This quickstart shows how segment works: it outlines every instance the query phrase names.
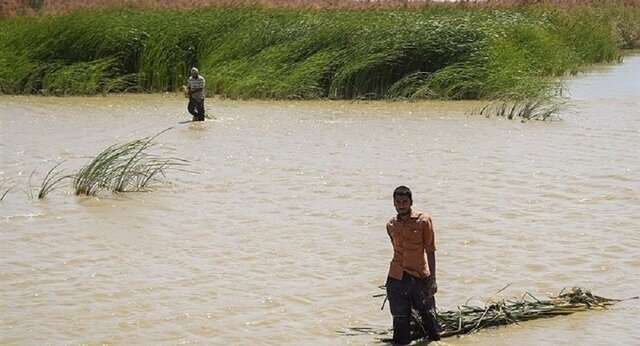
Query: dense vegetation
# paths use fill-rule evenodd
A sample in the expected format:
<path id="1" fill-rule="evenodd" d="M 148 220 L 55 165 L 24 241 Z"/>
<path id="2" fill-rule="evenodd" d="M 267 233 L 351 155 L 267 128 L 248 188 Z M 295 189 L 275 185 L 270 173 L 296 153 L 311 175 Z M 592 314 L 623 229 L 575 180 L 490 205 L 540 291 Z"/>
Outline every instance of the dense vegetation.
<path id="1" fill-rule="evenodd" d="M 0 93 L 89 94 L 130 91 L 159 92 L 177 90 L 184 84 L 191 66 L 198 66 L 207 80 L 207 93 L 234 98 L 338 98 L 414 98 L 481 99 L 534 97 L 547 94 L 557 86 L 554 77 L 577 72 L 590 63 L 618 61 L 624 48 L 640 48 L 640 6 L 613 4 L 566 7 L 465 7 L 433 6 L 415 9 L 382 8 L 366 10 L 244 6 L 210 7 L 196 9 L 89 9 L 53 16 L 16 16 L 0 18 Z"/>

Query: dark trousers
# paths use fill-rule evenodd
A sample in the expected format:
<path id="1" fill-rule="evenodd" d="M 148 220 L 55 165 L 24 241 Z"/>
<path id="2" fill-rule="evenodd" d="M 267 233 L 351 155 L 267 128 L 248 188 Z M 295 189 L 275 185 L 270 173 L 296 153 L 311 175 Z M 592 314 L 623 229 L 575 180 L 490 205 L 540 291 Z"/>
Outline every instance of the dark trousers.
<path id="1" fill-rule="evenodd" d="M 402 280 L 387 277 L 386 287 L 391 313 L 393 317 L 393 343 L 407 344 L 412 341 L 410 324 L 412 308 L 419 313 L 426 336 L 433 340 L 439 340 L 440 327 L 437 321 L 434 297 L 429 295 L 427 291 L 427 283 L 428 279 L 413 276 L 405 272 Z"/>
<path id="2" fill-rule="evenodd" d="M 202 99 L 190 97 L 189 99 L 188 108 L 189 113 L 193 115 L 193 120 L 196 121 L 203 121 L 205 120 L 205 116 L 204 99 Z"/>

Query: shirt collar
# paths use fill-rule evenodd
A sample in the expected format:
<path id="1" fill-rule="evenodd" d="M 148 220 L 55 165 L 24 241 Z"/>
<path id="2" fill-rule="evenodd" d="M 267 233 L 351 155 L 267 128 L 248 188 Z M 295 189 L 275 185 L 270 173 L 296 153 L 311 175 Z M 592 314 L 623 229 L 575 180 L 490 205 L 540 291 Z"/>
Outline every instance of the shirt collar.
<path id="1" fill-rule="evenodd" d="M 420 213 L 412 209 L 410 215 L 410 220 L 413 221 L 417 220 L 420 216 Z M 396 218 L 398 221 L 402 221 L 399 215 L 397 215 Z"/>

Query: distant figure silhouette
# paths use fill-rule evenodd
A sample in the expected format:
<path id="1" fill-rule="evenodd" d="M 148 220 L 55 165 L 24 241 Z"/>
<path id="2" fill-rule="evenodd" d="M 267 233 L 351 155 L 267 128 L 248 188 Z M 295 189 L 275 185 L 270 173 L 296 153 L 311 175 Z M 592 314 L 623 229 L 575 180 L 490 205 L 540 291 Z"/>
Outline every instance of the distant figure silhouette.
<path id="1" fill-rule="evenodd" d="M 199 70 L 195 67 L 191 67 L 191 75 L 188 80 L 187 92 L 189 97 L 188 109 L 189 113 L 193 115 L 193 121 L 205 121 L 205 109 L 204 105 L 205 93 L 204 91 L 205 87 L 205 80 L 203 76 L 199 75 Z"/>

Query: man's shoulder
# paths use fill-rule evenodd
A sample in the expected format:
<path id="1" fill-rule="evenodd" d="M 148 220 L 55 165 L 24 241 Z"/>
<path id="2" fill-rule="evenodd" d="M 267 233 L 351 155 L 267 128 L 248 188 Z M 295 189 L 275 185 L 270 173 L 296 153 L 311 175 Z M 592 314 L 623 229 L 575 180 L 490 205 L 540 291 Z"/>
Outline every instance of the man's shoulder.
<path id="1" fill-rule="evenodd" d="M 422 222 L 429 221 L 431 218 L 430 214 L 426 212 L 420 211 L 415 211 L 415 217 L 417 220 Z"/>

